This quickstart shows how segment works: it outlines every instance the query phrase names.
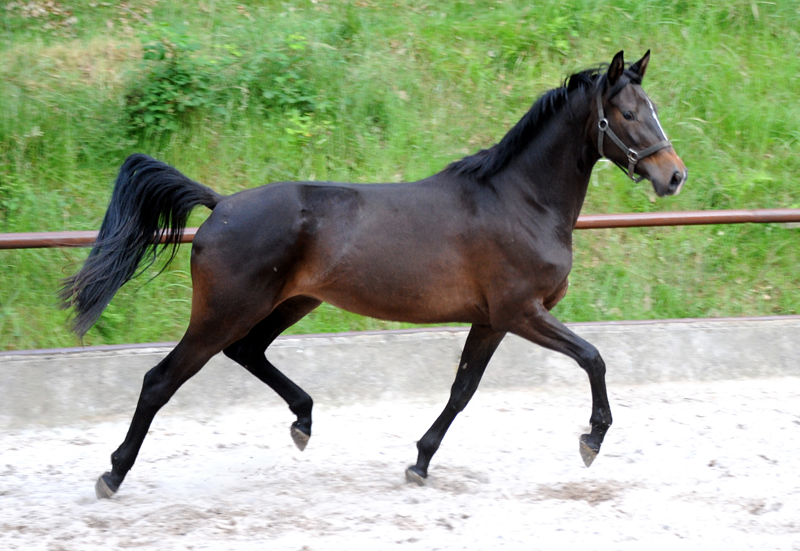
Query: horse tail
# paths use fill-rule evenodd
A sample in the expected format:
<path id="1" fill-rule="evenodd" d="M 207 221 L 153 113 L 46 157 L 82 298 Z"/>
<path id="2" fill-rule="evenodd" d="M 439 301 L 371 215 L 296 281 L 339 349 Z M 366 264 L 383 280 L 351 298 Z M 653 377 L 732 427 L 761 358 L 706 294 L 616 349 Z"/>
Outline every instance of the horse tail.
<path id="1" fill-rule="evenodd" d="M 63 280 L 59 294 L 62 309 L 73 307 L 75 314 L 70 327 L 81 338 L 92 327 L 117 291 L 129 280 L 139 275 L 163 253 L 169 251 L 167 260 L 159 273 L 164 270 L 175 257 L 190 213 L 198 204 L 213 209 L 223 197 L 213 190 L 186 177 L 173 167 L 143 154 L 134 154 L 127 158 L 119 172 L 108 208 L 92 250 L 80 270 L 74 275 Z M 149 256 L 149 262 L 137 273 L 138 268 L 145 256 Z"/>

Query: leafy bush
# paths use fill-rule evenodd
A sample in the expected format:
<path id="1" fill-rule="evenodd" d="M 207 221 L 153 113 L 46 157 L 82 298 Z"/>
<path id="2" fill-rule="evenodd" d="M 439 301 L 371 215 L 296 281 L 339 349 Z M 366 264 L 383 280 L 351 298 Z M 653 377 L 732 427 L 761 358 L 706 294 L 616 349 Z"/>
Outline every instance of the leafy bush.
<path id="1" fill-rule="evenodd" d="M 151 134 L 177 130 L 184 119 L 191 112 L 211 105 L 211 95 L 209 71 L 211 62 L 190 57 L 190 53 L 199 49 L 186 33 L 185 28 L 162 25 L 162 33 L 157 36 L 146 36 L 147 41 L 144 46 L 144 63 L 150 62 L 143 75 L 125 95 L 125 110 L 127 115 L 129 130 L 132 134 Z"/>
<path id="2" fill-rule="evenodd" d="M 312 61 L 309 55 L 307 38 L 301 35 L 294 34 L 288 36 L 275 51 L 259 51 L 244 61 L 242 69 L 239 73 L 240 89 L 251 97 L 253 102 L 266 111 L 284 113 L 288 111 L 295 111 L 305 114 L 318 110 L 320 105 L 316 96 L 316 90 L 308 74 Z"/>
<path id="3" fill-rule="evenodd" d="M 258 50 L 246 55 L 235 45 L 227 44 L 217 48 L 222 52 L 215 61 L 193 56 L 200 46 L 192 42 L 185 29 L 162 25 L 160 35 L 145 35 L 144 55 L 145 71 L 125 94 L 125 109 L 129 133 L 141 136 L 155 135 L 176 130 L 193 114 L 205 110 L 230 116 L 238 103 L 238 110 L 253 110 L 262 117 L 273 114 L 293 120 L 291 134 L 306 135 L 305 127 L 315 114 L 327 110 L 327 103 L 319 98 L 310 74 L 312 63 L 307 38 L 293 33 L 275 47 Z"/>

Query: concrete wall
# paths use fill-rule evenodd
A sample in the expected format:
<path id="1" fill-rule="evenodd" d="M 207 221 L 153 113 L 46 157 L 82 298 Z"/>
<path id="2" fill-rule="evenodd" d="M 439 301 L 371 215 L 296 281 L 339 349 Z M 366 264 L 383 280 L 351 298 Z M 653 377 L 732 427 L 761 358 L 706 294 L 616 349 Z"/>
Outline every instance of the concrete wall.
<path id="1" fill-rule="evenodd" d="M 572 329 L 599 349 L 607 364 L 608 386 L 673 381 L 800 376 L 800 315 L 752 320 L 697 320 L 571 324 Z M 445 401 L 468 330 L 463 328 L 289 337 L 279 338 L 269 350 L 269 359 L 320 403 L 333 404 L 376 401 L 402 396 Z M 0 428 L 18 428 L 46 424 L 75 424 L 132 415 L 139 392 L 143 374 L 166 355 L 172 346 L 142 345 L 134 347 L 104 347 L 0 354 Z M 578 392 L 590 393 L 586 376 L 572 360 L 509 335 L 501 344 L 486 373 L 481 388 L 531 388 L 558 385 L 576 385 Z M 233 405 L 282 402 L 272 391 L 240 367 L 220 354 L 176 394 L 167 409 L 212 413 Z"/>

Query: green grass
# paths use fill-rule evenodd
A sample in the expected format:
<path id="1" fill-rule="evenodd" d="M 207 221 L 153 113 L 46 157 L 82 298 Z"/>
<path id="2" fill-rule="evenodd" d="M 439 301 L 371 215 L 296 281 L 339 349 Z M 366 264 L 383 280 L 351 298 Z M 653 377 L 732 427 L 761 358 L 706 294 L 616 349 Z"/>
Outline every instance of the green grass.
<path id="1" fill-rule="evenodd" d="M 279 180 L 409 181 L 437 172 L 450 162 L 499 140 L 541 93 L 560 84 L 572 72 L 607 61 L 621 48 L 632 61 L 649 48 L 654 52 L 644 87 L 658 105 L 663 124 L 691 173 L 682 195 L 658 201 L 646 183 L 634 184 L 604 162 L 597 165 L 584 213 L 745 208 L 800 207 L 800 97 L 800 10 L 795 2 L 654 0 L 599 3 L 586 0 L 530 2 L 290 1 L 178 3 L 173 1 L 132 0 L 123 9 L 110 5 L 63 1 L 45 17 L 29 18 L 18 2 L 0 9 L 0 232 L 98 229 L 117 168 L 128 154 L 139 150 L 162 159 L 225 194 Z M 570 292 L 554 312 L 563 321 L 791 314 L 800 311 L 799 230 L 775 224 L 589 231 L 577 232 Z M 76 345 L 76 339 L 65 328 L 66 313 L 55 308 L 58 280 L 76 270 L 86 250 L 0 251 L 0 350 Z M 84 341 L 88 344 L 161 341 L 179 339 L 188 319 L 191 290 L 187 246 L 173 265 L 151 283 L 144 277 L 123 288 Z M 290 331 L 319 332 L 400 327 L 322 306 Z M 191 78 L 176 90 L 152 85 L 173 62 Z M 173 110 L 152 110 L 150 123 L 137 125 L 135 100 L 156 108 L 171 93 Z M 197 226 L 207 214 L 198 208 L 190 223 Z M 172 58 L 153 60 L 159 48 Z"/>

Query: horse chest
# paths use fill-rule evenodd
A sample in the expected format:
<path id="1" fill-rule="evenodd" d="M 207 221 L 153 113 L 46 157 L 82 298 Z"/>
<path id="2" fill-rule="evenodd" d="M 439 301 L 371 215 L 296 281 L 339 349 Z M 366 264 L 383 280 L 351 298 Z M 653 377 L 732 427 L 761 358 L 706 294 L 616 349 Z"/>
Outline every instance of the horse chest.
<path id="1" fill-rule="evenodd" d="M 510 237 L 505 244 L 505 260 L 508 270 L 517 274 L 521 279 L 528 280 L 535 283 L 537 287 L 558 286 L 565 280 L 571 270 L 573 258 L 571 246 L 571 239 L 564 239 L 559 233 L 538 229 L 538 231 L 521 231 Z"/>

